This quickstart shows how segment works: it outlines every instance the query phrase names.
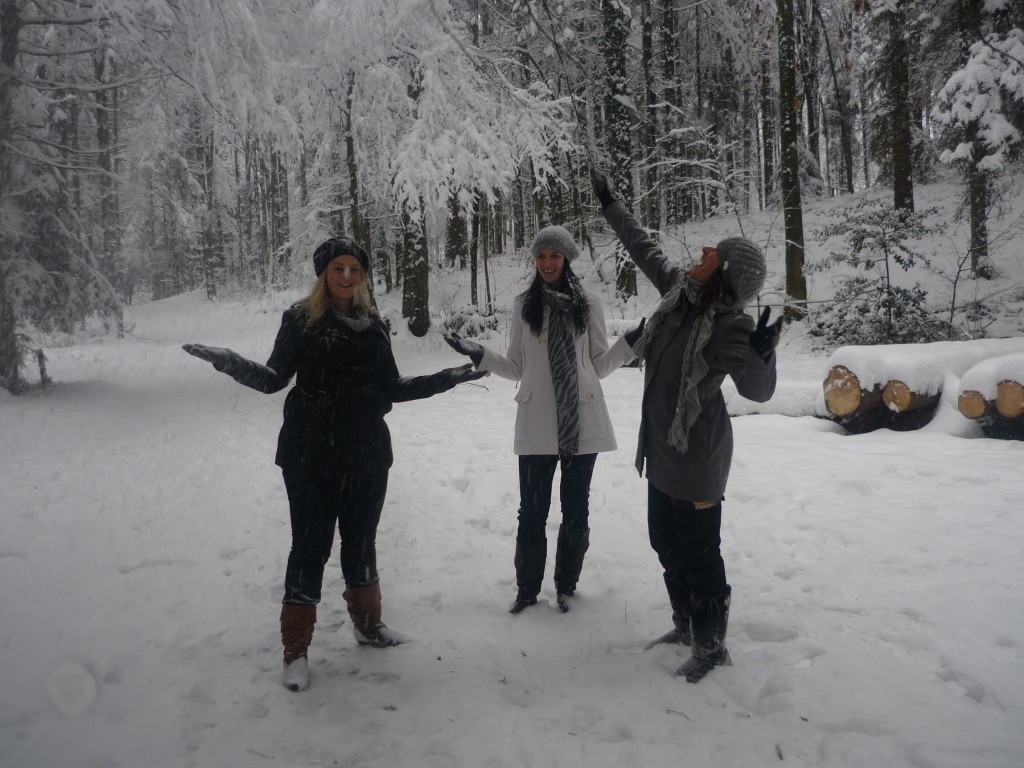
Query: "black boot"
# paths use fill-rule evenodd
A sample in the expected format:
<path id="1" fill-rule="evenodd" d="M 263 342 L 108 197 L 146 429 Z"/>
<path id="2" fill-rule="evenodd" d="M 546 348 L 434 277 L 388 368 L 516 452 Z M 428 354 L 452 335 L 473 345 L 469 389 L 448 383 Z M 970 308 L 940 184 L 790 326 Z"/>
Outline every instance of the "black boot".
<path id="1" fill-rule="evenodd" d="M 566 613 L 569 609 L 568 598 L 574 595 L 577 584 L 582 569 L 585 554 L 589 548 L 589 528 L 575 529 L 562 524 L 559 528 L 554 575 L 558 606 L 561 611 Z"/>
<path id="2" fill-rule="evenodd" d="M 673 611 L 672 615 L 673 629 L 649 642 L 644 646 L 644 650 L 648 650 L 659 644 L 679 644 L 690 646 L 692 642 L 691 610 L 690 605 L 691 599 L 689 590 L 682 589 L 666 578 L 666 585 L 668 589 L 670 601 Z"/>
<path id="3" fill-rule="evenodd" d="M 536 544 L 523 544 L 517 541 L 514 560 L 518 592 L 514 602 L 510 609 L 510 613 L 517 614 L 527 607 L 536 605 L 542 582 L 546 558 L 546 541 Z"/>
<path id="4" fill-rule="evenodd" d="M 718 596 L 710 598 L 694 594 L 691 603 L 692 627 L 692 656 L 677 671 L 677 675 L 686 677 L 688 682 L 697 683 L 707 675 L 714 667 L 722 665 L 732 666 L 732 661 L 725 643 L 731 598 L 731 587 L 727 586 L 725 591 Z"/>

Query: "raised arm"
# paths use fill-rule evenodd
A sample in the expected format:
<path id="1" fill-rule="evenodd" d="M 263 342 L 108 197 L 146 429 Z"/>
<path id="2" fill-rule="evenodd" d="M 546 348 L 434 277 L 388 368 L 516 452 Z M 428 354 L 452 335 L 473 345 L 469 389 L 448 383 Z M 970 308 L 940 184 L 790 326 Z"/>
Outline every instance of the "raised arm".
<path id="1" fill-rule="evenodd" d="M 681 267 L 669 261 L 624 204 L 613 197 L 604 174 L 591 169 L 591 178 L 595 193 L 601 203 L 603 216 L 610 225 L 634 262 L 661 294 L 666 293 L 675 283 L 678 278 Z"/>

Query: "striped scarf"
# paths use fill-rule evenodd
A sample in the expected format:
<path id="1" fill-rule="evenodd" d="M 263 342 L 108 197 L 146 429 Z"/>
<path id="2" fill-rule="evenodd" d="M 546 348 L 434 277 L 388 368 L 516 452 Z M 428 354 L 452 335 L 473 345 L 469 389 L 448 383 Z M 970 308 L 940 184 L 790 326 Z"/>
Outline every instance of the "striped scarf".
<path id="1" fill-rule="evenodd" d="M 571 316 L 572 302 L 570 296 L 545 287 L 543 296 L 548 312 L 547 350 L 555 394 L 559 454 L 563 458 L 577 454 L 579 442 L 579 395 L 577 362 Z"/>

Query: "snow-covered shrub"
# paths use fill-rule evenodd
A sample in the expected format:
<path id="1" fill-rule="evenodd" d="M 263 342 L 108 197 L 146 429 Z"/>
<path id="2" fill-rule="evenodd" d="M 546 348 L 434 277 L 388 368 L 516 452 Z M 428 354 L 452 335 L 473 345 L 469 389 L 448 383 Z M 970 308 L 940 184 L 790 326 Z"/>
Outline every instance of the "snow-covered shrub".
<path id="1" fill-rule="evenodd" d="M 496 330 L 498 326 L 498 317 L 494 314 L 488 315 L 482 314 L 477 306 L 469 305 L 458 308 L 452 308 L 442 323 L 442 332 L 454 332 L 465 338 L 486 337 L 490 331 Z"/>
<path id="2" fill-rule="evenodd" d="M 855 344 L 867 345 L 913 343 L 947 340 L 960 337 L 927 306 L 927 293 L 917 284 L 910 289 L 892 286 L 884 290 L 861 275 L 846 279 L 837 290 L 833 300 L 818 305 L 809 313 L 808 332 L 810 336 L 820 338 L 827 347 Z"/>
<path id="3" fill-rule="evenodd" d="M 821 262 L 807 266 L 809 272 L 835 271 L 845 265 L 851 268 L 851 274 L 837 274 L 834 278 L 838 284 L 833 299 L 814 306 L 809 315 L 809 335 L 822 339 L 826 345 L 915 343 L 950 339 L 956 335 L 929 305 L 927 293 L 918 282 L 909 287 L 896 285 L 894 279 L 899 272 L 909 272 L 914 266 L 928 267 L 928 258 L 915 250 L 912 244 L 935 231 L 925 224 L 925 218 L 935 211 L 914 212 L 879 206 L 870 208 L 840 208 L 832 214 L 839 220 L 816 233 L 819 240 L 839 239 L 842 245 Z"/>

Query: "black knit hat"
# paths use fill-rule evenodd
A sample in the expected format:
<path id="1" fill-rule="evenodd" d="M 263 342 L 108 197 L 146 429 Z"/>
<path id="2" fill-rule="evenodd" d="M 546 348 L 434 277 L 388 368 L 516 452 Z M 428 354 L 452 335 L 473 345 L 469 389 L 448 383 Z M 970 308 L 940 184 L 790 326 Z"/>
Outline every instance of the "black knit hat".
<path id="1" fill-rule="evenodd" d="M 352 255 L 358 260 L 364 271 L 369 272 L 369 259 L 365 251 L 349 236 L 338 236 L 327 240 L 320 244 L 314 252 L 313 258 L 315 273 L 318 277 L 323 273 L 329 263 L 335 258 L 342 255 Z"/>

